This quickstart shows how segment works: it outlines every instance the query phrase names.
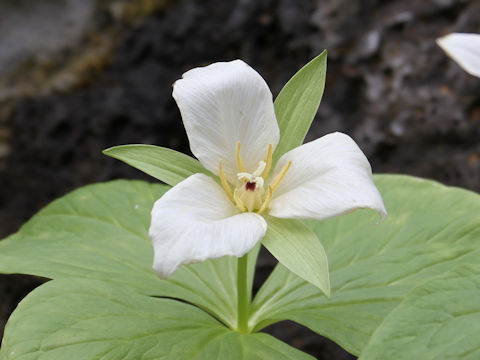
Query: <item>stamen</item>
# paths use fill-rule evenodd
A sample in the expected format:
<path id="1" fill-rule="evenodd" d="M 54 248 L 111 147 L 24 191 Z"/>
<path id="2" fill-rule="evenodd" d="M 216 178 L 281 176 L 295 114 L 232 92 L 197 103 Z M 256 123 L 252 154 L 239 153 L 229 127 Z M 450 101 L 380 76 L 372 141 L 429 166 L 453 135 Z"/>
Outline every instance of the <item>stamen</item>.
<path id="1" fill-rule="evenodd" d="M 272 182 L 270 186 L 272 187 L 272 192 L 274 192 L 277 188 L 285 176 L 288 170 L 291 165 L 292 161 L 289 161 L 282 169 Z"/>
<path id="2" fill-rule="evenodd" d="M 292 161 L 289 161 L 280 171 L 266 189 L 264 187 L 264 182 L 268 175 L 272 167 L 273 145 L 269 143 L 265 159 L 260 161 L 253 173 L 248 173 L 246 170 L 240 154 L 241 147 L 241 143 L 237 141 L 236 148 L 236 156 L 238 171 L 237 176 L 239 183 L 234 187 L 233 192 L 223 170 L 222 162 L 219 163 L 219 174 L 222 186 L 231 200 L 241 212 L 255 212 L 261 215 L 269 209 L 274 193 L 290 168 Z"/>
<path id="3" fill-rule="evenodd" d="M 270 202 L 272 198 L 273 192 L 272 187 L 270 184 L 268 187 L 266 196 L 262 205 L 258 212 L 260 215 L 265 212 L 268 208 L 270 204 Z"/>
<path id="4" fill-rule="evenodd" d="M 231 189 L 229 185 L 225 175 L 223 171 L 222 161 L 220 161 L 219 164 L 219 175 L 221 182 L 222 186 L 227 194 L 231 201 L 234 201 Z"/>
<path id="5" fill-rule="evenodd" d="M 246 172 L 246 170 L 244 166 L 243 162 L 240 155 L 240 151 L 241 145 L 240 141 L 237 142 L 236 150 L 236 154 L 237 164 L 239 172 Z"/>
<path id="6" fill-rule="evenodd" d="M 240 210 L 240 211 L 245 212 L 247 209 L 243 202 L 240 198 L 238 194 L 238 189 L 235 189 L 235 190 L 233 195 L 234 201 Z"/>
<path id="7" fill-rule="evenodd" d="M 273 146 L 272 144 L 269 144 L 267 154 L 265 160 L 266 166 L 261 176 L 265 179 L 266 179 L 270 170 L 272 164 Z"/>

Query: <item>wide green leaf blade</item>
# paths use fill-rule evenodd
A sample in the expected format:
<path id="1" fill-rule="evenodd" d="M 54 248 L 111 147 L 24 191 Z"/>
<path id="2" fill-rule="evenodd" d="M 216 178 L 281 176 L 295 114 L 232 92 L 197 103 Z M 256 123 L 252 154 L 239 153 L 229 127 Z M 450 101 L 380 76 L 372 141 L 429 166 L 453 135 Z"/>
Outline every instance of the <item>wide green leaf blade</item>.
<path id="1" fill-rule="evenodd" d="M 140 144 L 130 144 L 132 145 L 115 146 L 103 151 L 103 153 L 126 163 L 164 182 L 169 185 L 173 186 L 190 176 L 196 173 L 204 173 L 211 176 L 211 173 L 202 166 L 199 161 L 189 156 L 171 149 L 157 146 Z"/>
<path id="2" fill-rule="evenodd" d="M 31 274 L 48 278 L 79 277 L 98 279 L 106 279 L 136 288 L 143 292 L 155 294 L 159 283 L 158 279 L 151 267 L 152 257 L 151 243 L 147 234 L 150 220 L 148 215 L 154 202 L 169 188 L 163 185 L 152 185 L 139 181 L 126 181 L 120 180 L 107 183 L 86 186 L 52 202 L 29 220 L 17 233 L 0 242 L 0 272 Z"/>
<path id="3" fill-rule="evenodd" d="M 274 255 L 281 264 L 297 275 L 320 289 L 328 296 L 330 296 L 330 287 L 327 256 L 323 247 L 317 237 L 304 223 L 299 220 L 291 219 L 281 219 L 268 217 L 268 229 L 266 234 L 261 243 Z"/>
<path id="4" fill-rule="evenodd" d="M 319 55 L 304 66 L 288 81 L 279 94 L 274 102 L 276 115 L 280 130 L 280 141 L 277 146 L 274 155 L 274 163 L 278 160 L 281 155 L 294 148 L 302 144 L 305 137 L 316 114 L 323 95 L 325 85 L 327 61 L 327 51 L 325 50 Z"/>
<path id="5" fill-rule="evenodd" d="M 377 214 L 366 209 L 345 216 L 324 221 L 308 221 L 309 225 L 322 241 L 328 256 L 332 294 L 330 300 L 320 294 L 317 289 L 281 266 L 277 267 L 256 296 L 250 321 L 258 329 L 277 321 L 288 319 L 298 322 L 331 339 L 353 354 L 359 355 L 368 342 L 371 336 L 384 319 L 406 296 L 411 289 L 461 264 L 478 261 L 480 254 L 480 196 L 470 191 L 444 186 L 432 181 L 405 176 L 391 175 L 380 175 L 375 177 L 375 181 L 384 199 L 389 217 L 379 225 Z"/>
<path id="6" fill-rule="evenodd" d="M 297 350 L 266 334 L 241 334 L 231 331 L 196 307 L 169 299 L 160 299 L 138 294 L 128 289 L 105 282 L 87 279 L 71 279 L 67 280 L 54 280 L 36 289 L 22 301 L 11 317 L 6 327 L 0 355 L 0 360 L 27 360 L 36 359 L 63 360 L 67 359 L 84 360 L 100 359 L 105 360 L 161 360 L 278 360 L 312 360 L 313 358 Z"/>
<path id="7" fill-rule="evenodd" d="M 229 326 L 235 327 L 237 320 L 236 286 L 237 258 L 227 257 L 182 267 L 167 281 L 160 280 L 152 269 L 153 257 L 153 249 L 148 234 L 151 209 L 154 203 L 169 187 L 162 185 L 152 185 L 145 182 L 120 180 L 87 186 L 79 189 L 53 202 L 37 214 L 22 227 L 19 232 L 0 242 L 0 272 L 30 274 L 55 279 L 78 277 L 107 281 L 131 288 L 142 294 L 178 298 L 201 307 Z M 258 252 L 258 247 L 249 257 L 249 276 L 250 290 L 253 276 L 252 266 Z"/>
<path id="8" fill-rule="evenodd" d="M 399 306 L 394 309 L 385 319 L 372 336 L 368 345 L 362 353 L 361 360 L 370 360 L 391 359 L 406 360 L 420 358 L 424 360 L 449 360 L 454 359 L 475 360 L 480 359 L 480 265 L 478 264 L 465 265 L 438 277 L 414 289 Z"/>

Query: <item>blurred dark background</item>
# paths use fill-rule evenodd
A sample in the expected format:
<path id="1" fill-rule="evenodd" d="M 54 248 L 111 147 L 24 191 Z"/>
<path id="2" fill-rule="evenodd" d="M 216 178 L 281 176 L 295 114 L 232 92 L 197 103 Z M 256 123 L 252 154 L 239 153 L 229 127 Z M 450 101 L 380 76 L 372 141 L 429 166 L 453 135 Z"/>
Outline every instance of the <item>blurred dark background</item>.
<path id="1" fill-rule="evenodd" d="M 467 74 L 435 45 L 435 39 L 450 32 L 480 32 L 480 0 L 474 0 L 80 0 L 0 0 L 0 238 L 15 232 L 28 218 L 53 199 L 81 185 L 118 178 L 148 178 L 129 166 L 104 156 L 101 151 L 109 146 L 130 143 L 146 143 L 164 146 L 189 153 L 188 144 L 179 113 L 171 95 L 171 84 L 188 69 L 218 61 L 241 58 L 261 73 L 276 95 L 289 78 L 304 64 L 326 48 L 329 52 L 326 90 L 318 115 L 308 136 L 309 140 L 334 131 L 346 132 L 356 140 L 371 162 L 374 172 L 403 173 L 435 179 L 447 184 L 480 191 L 480 80 Z M 283 340 L 321 359 L 354 359 L 334 344 L 297 325 L 288 322 L 268 329 Z M 0 277 L 0 330 L 16 305 L 40 280 L 17 275 Z M 261 257 L 259 273 L 265 276 L 274 264 L 269 258 Z"/>

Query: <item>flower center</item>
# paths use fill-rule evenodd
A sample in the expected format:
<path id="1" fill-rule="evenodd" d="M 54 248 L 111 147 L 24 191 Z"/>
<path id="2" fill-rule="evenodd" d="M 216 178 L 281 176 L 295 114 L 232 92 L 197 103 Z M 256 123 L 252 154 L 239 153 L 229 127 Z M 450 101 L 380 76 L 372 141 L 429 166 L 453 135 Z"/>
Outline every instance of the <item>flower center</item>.
<path id="1" fill-rule="evenodd" d="M 231 200 L 241 211 L 256 212 L 260 214 L 268 210 L 272 196 L 275 191 L 287 172 L 291 164 L 291 161 L 283 167 L 279 174 L 275 178 L 265 189 L 264 185 L 272 164 L 272 159 L 273 145 L 269 144 L 265 160 L 259 162 L 256 169 L 250 173 L 246 171 L 240 153 L 241 143 L 237 142 L 236 155 L 238 171 L 237 176 L 238 180 L 233 192 L 233 194 L 229 183 L 224 174 L 221 161 L 219 164 L 219 173 L 221 182 L 224 189 Z"/>

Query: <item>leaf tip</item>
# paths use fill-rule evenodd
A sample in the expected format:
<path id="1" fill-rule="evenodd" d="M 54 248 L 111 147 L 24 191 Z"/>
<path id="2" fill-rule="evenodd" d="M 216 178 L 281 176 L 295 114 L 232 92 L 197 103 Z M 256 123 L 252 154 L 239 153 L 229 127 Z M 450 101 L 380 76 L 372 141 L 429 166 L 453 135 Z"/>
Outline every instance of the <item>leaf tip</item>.
<path id="1" fill-rule="evenodd" d="M 112 156 L 111 155 L 112 150 L 116 147 L 112 147 L 102 150 L 102 153 L 108 156 Z"/>
<path id="2" fill-rule="evenodd" d="M 320 283 L 314 284 L 312 285 L 316 286 L 329 300 L 331 296 L 331 290 L 329 277 L 326 284 Z"/>
<path id="3" fill-rule="evenodd" d="M 329 299 L 330 299 L 331 295 L 331 290 L 329 285 L 328 288 L 325 290 L 324 291 L 325 296 Z"/>

